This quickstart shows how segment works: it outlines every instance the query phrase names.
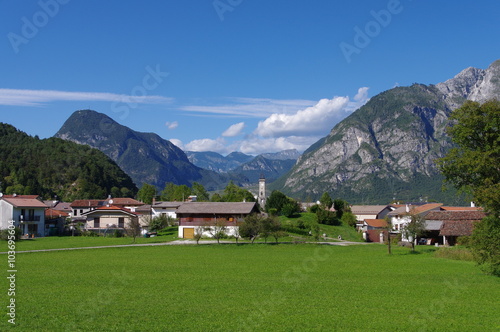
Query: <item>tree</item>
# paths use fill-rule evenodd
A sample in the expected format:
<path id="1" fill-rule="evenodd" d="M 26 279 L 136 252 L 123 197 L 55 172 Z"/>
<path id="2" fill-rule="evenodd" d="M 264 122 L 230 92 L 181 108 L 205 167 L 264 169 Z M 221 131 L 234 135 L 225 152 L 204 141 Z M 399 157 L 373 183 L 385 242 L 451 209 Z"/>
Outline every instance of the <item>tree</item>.
<path id="1" fill-rule="evenodd" d="M 452 148 L 445 157 L 437 161 L 439 169 L 445 177 L 446 182 L 467 193 L 491 215 L 475 225 L 471 241 L 471 249 L 476 261 L 492 274 L 500 275 L 500 254 L 499 249 L 500 223 L 498 219 L 500 211 L 500 101 L 492 100 L 481 104 L 470 101 L 465 102 L 463 106 L 452 112 L 450 119 L 456 123 L 448 129 L 448 133 L 456 147 Z"/>
<path id="2" fill-rule="evenodd" d="M 356 227 L 357 222 L 357 218 L 356 217 L 352 212 L 346 212 L 342 214 L 341 221 L 344 224 L 352 227 Z"/>
<path id="3" fill-rule="evenodd" d="M 192 189 L 191 188 L 192 194 L 197 196 L 197 201 L 204 202 L 210 201 L 209 200 L 209 195 L 204 186 L 197 182 L 193 182 Z"/>
<path id="4" fill-rule="evenodd" d="M 332 199 L 328 193 L 329 192 L 324 192 L 320 199 L 320 202 L 323 209 L 328 210 L 332 207 L 333 203 Z"/>
<path id="5" fill-rule="evenodd" d="M 216 219 L 215 223 L 206 224 L 203 228 L 205 232 L 209 233 L 211 237 L 216 239 L 218 244 L 220 244 L 220 239 L 224 238 L 226 235 L 227 227 L 225 221 L 222 219 Z"/>
<path id="6" fill-rule="evenodd" d="M 409 214 L 410 222 L 403 226 L 402 233 L 404 237 L 408 239 L 411 244 L 413 253 L 415 250 L 415 242 L 417 238 L 422 235 L 425 230 L 425 219 L 421 215 L 417 214 Z"/>
<path id="7" fill-rule="evenodd" d="M 260 232 L 261 224 L 262 217 L 260 215 L 256 214 L 252 214 L 247 216 L 241 224 L 239 230 L 241 237 L 251 240 L 252 243 L 254 243 L 255 239 L 259 236 Z"/>
<path id="8" fill-rule="evenodd" d="M 272 219 L 275 217 L 270 217 L 266 218 L 262 218 L 260 221 L 260 236 L 265 239 L 265 243 L 267 243 L 267 238 L 271 235 L 272 229 Z"/>
<path id="9" fill-rule="evenodd" d="M 337 218 L 340 220 L 342 217 L 344 212 L 349 211 L 351 211 L 347 202 L 341 199 L 335 199 L 333 203 L 334 208 L 336 212 Z"/>
<path id="10" fill-rule="evenodd" d="M 286 234 L 282 229 L 281 222 L 275 217 L 271 217 L 267 219 L 269 219 L 269 223 L 270 235 L 275 238 L 276 243 L 278 243 L 278 239 L 285 236 Z"/>
<path id="11" fill-rule="evenodd" d="M 474 200 L 490 212 L 500 212 L 500 101 L 492 100 L 481 105 L 476 102 L 468 101 L 460 108 L 452 112 L 450 118 L 455 124 L 447 130 L 453 142 L 458 146 L 451 149 L 445 157 L 438 160 L 438 166 L 445 177 L 446 182 L 472 195 Z"/>
<path id="12" fill-rule="evenodd" d="M 239 187 L 231 181 L 230 182 L 226 187 L 224 190 L 224 193 L 221 199 L 224 202 L 241 202 L 245 201 L 250 202 L 255 202 L 255 198 L 253 194 L 247 190 Z"/>
<path id="13" fill-rule="evenodd" d="M 199 244 L 199 240 L 203 237 L 204 229 L 204 227 L 196 227 L 195 230 L 194 235 L 194 239 L 195 239 L 197 244 Z"/>
<path id="14" fill-rule="evenodd" d="M 296 201 L 290 198 L 289 197 L 289 201 L 283 205 L 282 209 L 281 210 L 281 214 L 288 218 L 292 217 L 297 214 L 300 213 L 301 209 L 299 203 Z"/>
<path id="15" fill-rule="evenodd" d="M 216 193 L 214 193 L 211 198 L 210 201 L 213 202 L 222 202 L 222 198 L 221 198 L 220 194 Z"/>
<path id="16" fill-rule="evenodd" d="M 140 189 L 137 194 L 138 200 L 142 201 L 145 204 L 152 204 L 153 199 L 156 195 L 157 191 L 156 186 L 145 183 L 144 183 L 142 187 Z"/>
<path id="17" fill-rule="evenodd" d="M 165 215 L 161 215 L 159 216 L 154 217 L 150 220 L 149 221 L 148 226 L 148 230 L 151 232 L 156 232 L 169 226 L 169 217 Z"/>
<path id="18" fill-rule="evenodd" d="M 388 254 L 390 255 L 392 254 L 391 245 L 391 234 L 390 236 L 393 227 L 392 223 L 392 219 L 388 216 L 387 216 L 383 219 L 386 221 L 386 225 L 385 230 L 387 232 L 387 236 Z"/>
<path id="19" fill-rule="evenodd" d="M 475 225 L 470 243 L 470 248 L 475 259 L 485 272 L 493 275 L 500 276 L 500 218 L 494 215 L 490 215 Z"/>
<path id="20" fill-rule="evenodd" d="M 126 231 L 129 236 L 133 237 L 133 243 L 135 243 L 138 236 L 140 236 L 141 232 L 141 226 L 138 217 L 132 217 L 127 225 Z"/>
<path id="21" fill-rule="evenodd" d="M 274 190 L 266 201 L 265 209 L 268 213 L 270 209 L 276 209 L 277 213 L 280 214 L 284 205 L 288 203 L 289 203 L 289 199 L 286 195 L 279 191 L 275 190 Z"/>

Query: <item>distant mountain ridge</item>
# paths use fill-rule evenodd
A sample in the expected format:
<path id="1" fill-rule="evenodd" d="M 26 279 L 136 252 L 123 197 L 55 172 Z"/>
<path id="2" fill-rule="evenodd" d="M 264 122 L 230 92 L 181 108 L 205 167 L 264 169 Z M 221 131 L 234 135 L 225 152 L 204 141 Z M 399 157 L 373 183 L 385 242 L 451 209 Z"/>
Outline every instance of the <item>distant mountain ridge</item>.
<path id="1" fill-rule="evenodd" d="M 255 157 L 238 152 L 233 152 L 225 157 L 218 153 L 214 152 L 186 152 L 190 161 L 197 166 L 218 172 L 233 174 L 236 179 L 241 175 L 248 180 L 248 185 L 252 185 L 258 183 L 260 176 L 264 176 L 270 183 L 275 180 L 287 172 L 295 165 L 296 161 L 301 155 L 295 148 L 274 153 L 267 153 L 259 155 Z"/>
<path id="2" fill-rule="evenodd" d="M 288 175 L 279 180 L 281 190 L 288 194 L 299 197 L 316 199 L 324 192 L 347 199 L 352 203 L 387 203 L 393 199 L 414 200 L 420 197 L 426 197 L 450 203 L 456 198 L 454 189 L 446 193 L 441 192 L 442 178 L 435 165 L 435 160 L 445 155 L 452 145 L 446 133 L 450 111 L 462 105 L 466 99 L 481 102 L 500 97 L 500 60 L 493 62 L 486 70 L 471 68 L 467 68 L 451 79 L 436 85 L 415 84 L 409 87 L 398 87 L 385 91 L 374 97 L 366 104 L 334 127 L 329 135 L 321 139 L 304 152 Z"/>
<path id="3" fill-rule="evenodd" d="M 56 134 L 56 137 L 97 148 L 114 160 L 133 180 L 139 187 L 144 183 L 152 184 L 163 190 L 166 182 L 171 182 L 179 185 L 183 184 L 190 185 L 194 182 L 198 182 L 204 185 L 208 190 L 221 187 L 227 182 L 228 178 L 211 171 L 200 168 L 191 163 L 184 152 L 172 143 L 153 133 L 144 133 L 135 131 L 118 123 L 106 115 L 92 110 L 81 110 L 73 113 L 67 120 Z"/>

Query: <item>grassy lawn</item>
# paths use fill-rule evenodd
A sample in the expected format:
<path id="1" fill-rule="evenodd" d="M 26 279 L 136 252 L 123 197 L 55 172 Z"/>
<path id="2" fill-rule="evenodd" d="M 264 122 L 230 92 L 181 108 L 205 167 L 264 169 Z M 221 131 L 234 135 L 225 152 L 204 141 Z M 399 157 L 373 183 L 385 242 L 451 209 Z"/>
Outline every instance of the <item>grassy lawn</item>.
<path id="1" fill-rule="evenodd" d="M 125 245 L 133 243 L 133 238 L 129 237 L 116 238 L 112 237 L 105 237 L 101 236 L 97 237 L 90 237 L 76 236 L 74 237 L 68 236 L 62 237 L 48 237 L 24 240 L 19 240 L 16 244 L 16 251 L 48 249 L 71 248 L 117 245 Z M 140 237 L 136 237 L 136 243 L 140 244 L 145 243 L 154 243 L 167 242 L 177 240 L 178 232 L 176 227 L 170 227 L 164 230 L 163 230 L 160 236 L 148 238 Z M 0 247 L 0 252 L 4 252 L 7 250 Z M 0 242 L 1 244 L 6 242 Z"/>
<path id="2" fill-rule="evenodd" d="M 410 254 L 407 248 L 394 248 L 395 255 L 388 256 L 384 245 L 373 245 L 345 247 L 313 245 L 230 245 L 171 246 L 115 248 L 18 254 L 16 261 L 18 270 L 16 282 L 17 329 L 23 331 L 146 331 L 192 331 L 245 330 L 290 331 L 294 330 L 387 331 L 495 331 L 500 330 L 500 278 L 483 275 L 474 263 L 438 258 L 427 248 L 419 248 L 420 254 Z M 2 301 L 6 306 L 8 283 L 2 277 Z M 8 329 L 7 317 L 3 314 L 0 330 Z M 7 260 L 6 255 L 1 255 L 0 259 Z"/>

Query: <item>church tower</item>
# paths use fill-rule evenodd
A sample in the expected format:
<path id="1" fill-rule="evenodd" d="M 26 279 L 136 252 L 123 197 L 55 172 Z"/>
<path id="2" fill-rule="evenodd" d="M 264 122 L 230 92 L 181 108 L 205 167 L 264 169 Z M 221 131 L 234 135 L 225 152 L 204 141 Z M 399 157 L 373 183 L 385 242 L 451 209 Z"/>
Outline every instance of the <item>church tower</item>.
<path id="1" fill-rule="evenodd" d="M 264 208 L 266 203 L 266 182 L 265 177 L 262 173 L 259 179 L 259 187 L 258 202 L 262 208 Z"/>

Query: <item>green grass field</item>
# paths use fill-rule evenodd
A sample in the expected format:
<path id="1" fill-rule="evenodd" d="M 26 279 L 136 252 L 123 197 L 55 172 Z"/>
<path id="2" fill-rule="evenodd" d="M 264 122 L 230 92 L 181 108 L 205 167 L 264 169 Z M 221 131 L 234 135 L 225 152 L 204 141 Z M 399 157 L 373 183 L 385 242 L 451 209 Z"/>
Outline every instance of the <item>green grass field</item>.
<path id="1" fill-rule="evenodd" d="M 17 254 L 16 305 L 16 329 L 23 331 L 226 331 L 232 330 L 303 331 L 498 331 L 500 327 L 500 278 L 484 275 L 474 263 L 437 258 L 431 250 L 419 248 L 421 254 L 409 254 L 408 248 L 395 248 L 395 255 L 387 255 L 385 246 L 376 244 L 350 247 L 294 244 L 215 245 L 113 248 Z M 6 278 L 2 278 L 2 294 L 4 313 L 8 303 Z M 7 316 L 3 313 L 0 330 L 8 329 Z M 7 261 L 7 255 L 0 255 L 0 259 Z"/>

